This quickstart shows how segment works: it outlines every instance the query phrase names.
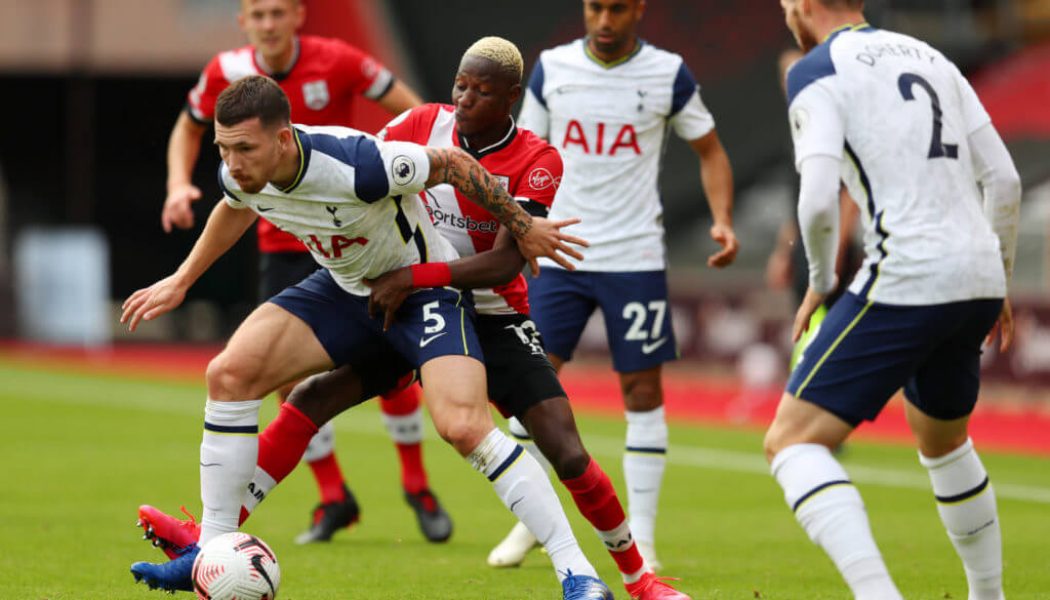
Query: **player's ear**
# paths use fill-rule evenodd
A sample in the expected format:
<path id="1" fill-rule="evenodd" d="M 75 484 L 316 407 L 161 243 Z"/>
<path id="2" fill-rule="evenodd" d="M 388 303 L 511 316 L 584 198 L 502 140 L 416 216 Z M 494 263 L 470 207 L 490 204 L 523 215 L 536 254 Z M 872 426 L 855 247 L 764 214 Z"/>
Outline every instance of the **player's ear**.
<path id="1" fill-rule="evenodd" d="M 646 0 L 637 0 L 635 12 L 635 16 L 636 20 L 641 20 L 644 15 L 646 7 Z"/>
<path id="2" fill-rule="evenodd" d="M 521 97 L 522 93 L 522 85 L 519 83 L 514 85 L 509 89 L 508 96 L 508 102 L 509 106 L 513 106 Z"/>
<path id="3" fill-rule="evenodd" d="M 293 0 L 294 4 L 295 4 L 294 8 L 296 21 L 296 26 L 295 26 L 297 30 L 302 27 L 305 21 L 306 15 L 306 8 L 303 0 Z"/>
<path id="4" fill-rule="evenodd" d="M 294 136 L 290 125 L 281 125 L 277 131 L 278 141 L 282 148 L 286 148 L 292 145 Z"/>

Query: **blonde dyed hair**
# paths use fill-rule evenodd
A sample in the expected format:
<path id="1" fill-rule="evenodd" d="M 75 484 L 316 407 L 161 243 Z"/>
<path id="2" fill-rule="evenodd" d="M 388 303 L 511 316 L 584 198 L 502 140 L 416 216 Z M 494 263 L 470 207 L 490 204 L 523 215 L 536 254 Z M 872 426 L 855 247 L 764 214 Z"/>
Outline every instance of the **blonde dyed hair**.
<path id="1" fill-rule="evenodd" d="M 520 83 L 523 73 L 523 60 L 519 50 L 515 44 L 503 38 L 495 36 L 488 36 L 480 39 L 470 46 L 463 55 L 463 59 L 474 56 L 488 59 L 496 63 L 507 75 L 515 77 Z"/>

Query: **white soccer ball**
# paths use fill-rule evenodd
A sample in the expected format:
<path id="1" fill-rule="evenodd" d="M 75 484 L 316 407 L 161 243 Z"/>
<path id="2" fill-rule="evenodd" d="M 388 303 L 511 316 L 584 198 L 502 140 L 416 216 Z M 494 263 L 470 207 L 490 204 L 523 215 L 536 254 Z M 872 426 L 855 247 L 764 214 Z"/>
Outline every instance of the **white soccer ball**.
<path id="1" fill-rule="evenodd" d="M 260 538 L 241 532 L 232 532 L 214 538 L 203 546 L 195 560 L 192 570 L 193 586 L 198 598 L 205 600 L 275 600 L 280 581 L 280 570 L 274 553 Z"/>

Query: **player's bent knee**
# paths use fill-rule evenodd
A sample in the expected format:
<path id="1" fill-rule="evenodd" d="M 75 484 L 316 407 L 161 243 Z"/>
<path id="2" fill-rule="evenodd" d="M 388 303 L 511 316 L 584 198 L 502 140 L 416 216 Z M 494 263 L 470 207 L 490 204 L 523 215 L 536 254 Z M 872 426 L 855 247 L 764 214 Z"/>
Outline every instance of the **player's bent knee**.
<path id="1" fill-rule="evenodd" d="M 628 410 L 639 412 L 647 412 L 659 408 L 663 403 L 662 387 L 659 370 L 651 370 L 638 373 L 625 374 L 621 375 L 621 390 Z"/>
<path id="2" fill-rule="evenodd" d="M 310 376 L 296 385 L 288 396 L 287 401 L 307 416 L 317 425 L 323 425 L 342 412 L 355 404 L 355 400 L 359 395 L 359 386 L 347 385 L 336 385 L 337 382 L 327 380 L 332 373 Z"/>
<path id="3" fill-rule="evenodd" d="M 491 424 L 487 426 L 477 419 L 447 422 L 441 424 L 435 423 L 435 427 L 440 437 L 455 448 L 457 452 L 463 456 L 469 455 L 484 439 L 493 428 Z"/>
<path id="4" fill-rule="evenodd" d="M 786 446 L 783 442 L 779 431 L 774 423 L 767 431 L 763 441 L 764 452 L 767 462 L 772 463 L 774 457 Z"/>
<path id="5" fill-rule="evenodd" d="M 582 447 L 570 447 L 568 448 L 560 449 L 556 456 L 545 456 L 551 464 L 559 480 L 563 480 L 574 479 L 583 475 L 591 460 L 590 456 L 587 453 Z"/>
<path id="6" fill-rule="evenodd" d="M 950 436 L 937 436 L 919 437 L 918 442 L 919 450 L 923 456 L 933 459 L 948 455 L 956 450 L 965 444 L 969 438 L 967 430 L 960 433 L 956 433 Z"/>
<path id="7" fill-rule="evenodd" d="M 271 390 L 258 390 L 256 384 L 260 377 L 260 370 L 258 365 L 223 352 L 209 362 L 206 372 L 206 378 L 209 397 L 215 400 L 240 400 L 258 398 Z"/>

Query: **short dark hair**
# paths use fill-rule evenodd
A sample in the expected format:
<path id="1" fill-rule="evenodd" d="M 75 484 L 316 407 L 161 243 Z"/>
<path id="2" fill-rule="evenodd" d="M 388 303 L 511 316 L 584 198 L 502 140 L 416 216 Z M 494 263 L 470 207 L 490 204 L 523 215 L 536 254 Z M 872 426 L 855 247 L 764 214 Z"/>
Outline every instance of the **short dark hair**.
<path id="1" fill-rule="evenodd" d="M 227 128 L 253 118 L 258 118 L 264 127 L 290 123 L 290 106 L 287 96 L 275 81 L 268 77 L 257 75 L 253 75 L 238 80 L 220 93 L 216 103 L 215 120 Z"/>

